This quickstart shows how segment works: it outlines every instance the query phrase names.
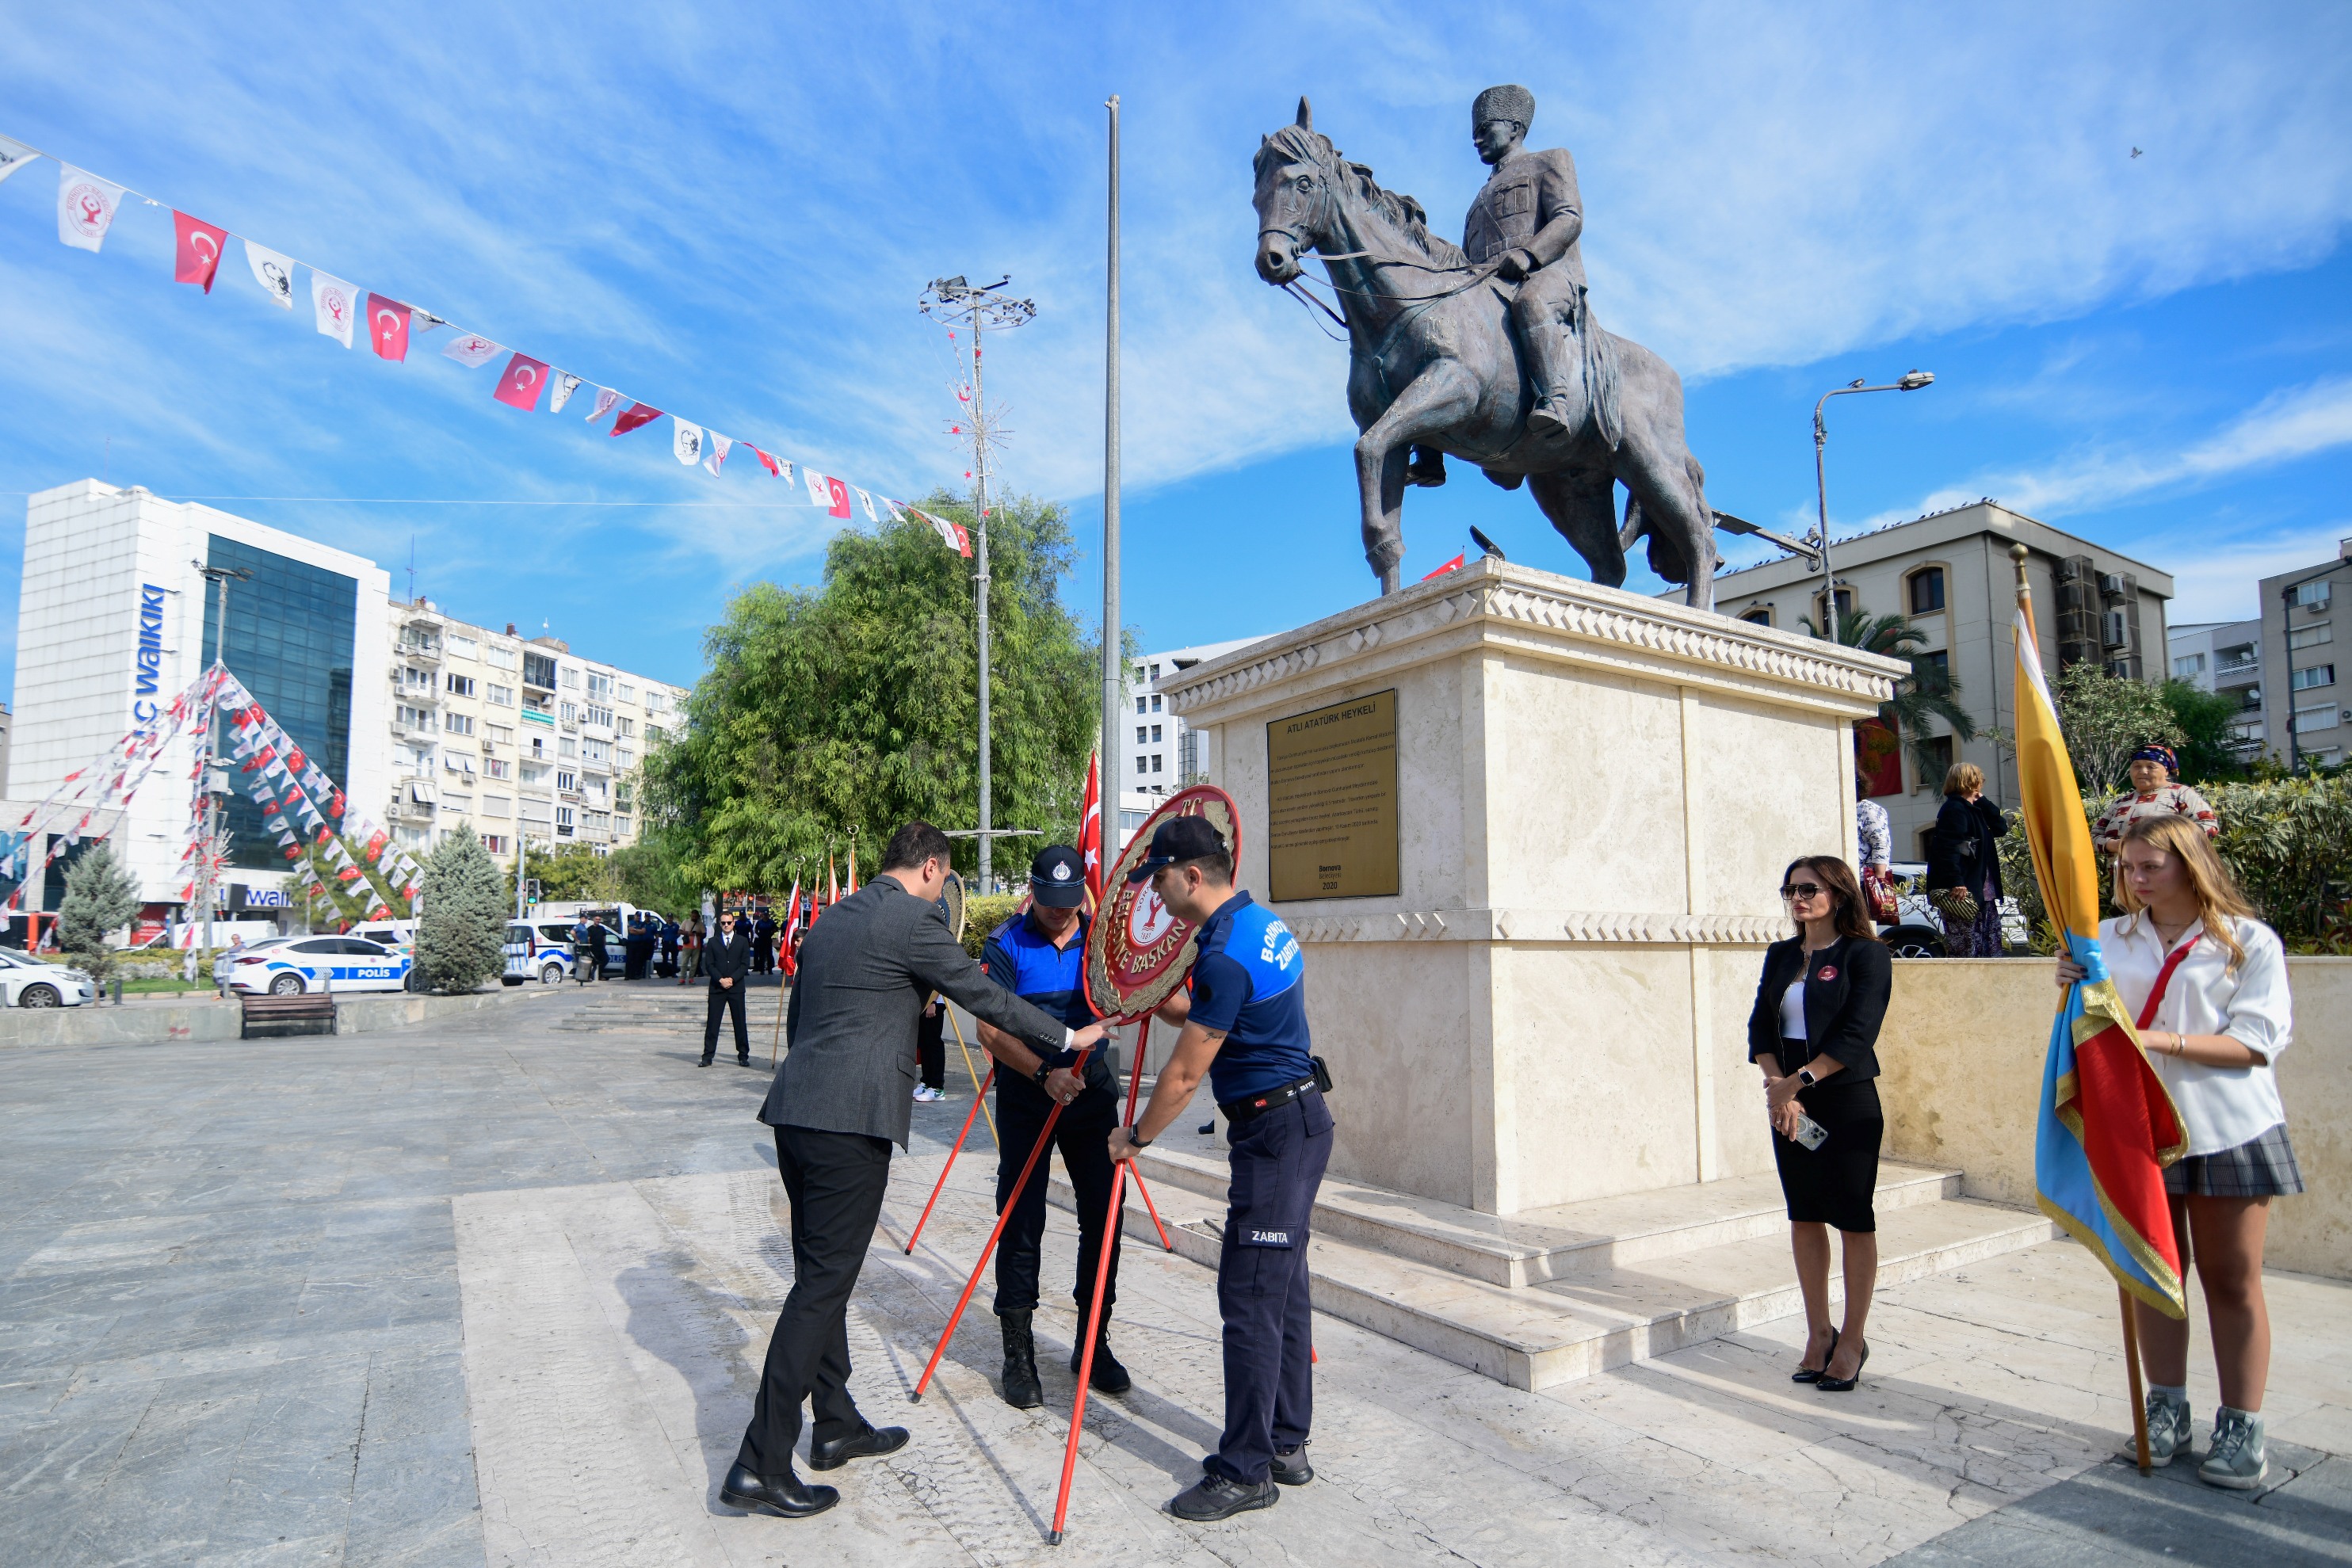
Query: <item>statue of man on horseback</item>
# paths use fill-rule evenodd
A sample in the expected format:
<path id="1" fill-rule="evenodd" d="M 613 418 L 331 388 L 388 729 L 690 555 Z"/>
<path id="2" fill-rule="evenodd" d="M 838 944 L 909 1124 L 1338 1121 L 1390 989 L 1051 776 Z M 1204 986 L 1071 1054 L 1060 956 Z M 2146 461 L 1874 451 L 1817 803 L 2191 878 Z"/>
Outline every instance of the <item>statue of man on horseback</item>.
<path id="1" fill-rule="evenodd" d="M 1461 249 L 1429 233 L 1420 203 L 1379 186 L 1368 167 L 1349 162 L 1314 127 L 1304 99 L 1296 122 L 1265 138 L 1255 162 L 1260 277 L 1304 297 L 1303 259 L 1321 258 L 1350 345 L 1349 406 L 1361 433 L 1355 448 L 1367 559 L 1388 592 L 1401 585 L 1402 497 L 1405 486 L 1444 484 L 1444 454 L 1465 457 L 1506 489 L 1526 485 L 1550 522 L 1590 564 L 1596 583 L 1622 585 L 1627 548 L 1646 535 L 1651 569 L 1685 587 L 1688 604 L 1710 608 L 1716 557 L 1701 470 L 1685 443 L 1680 378 L 1652 351 L 1599 328 L 1591 316 L 1579 244 L 1584 221 L 1572 159 L 1565 150 L 1528 151 L 1523 143 L 1536 107 L 1528 89 L 1502 85 L 1479 94 L 1473 110 L 1473 141 L 1494 172 L 1470 207 Z M 1629 491 L 1622 529 L 1615 519 L 1614 484 Z"/>

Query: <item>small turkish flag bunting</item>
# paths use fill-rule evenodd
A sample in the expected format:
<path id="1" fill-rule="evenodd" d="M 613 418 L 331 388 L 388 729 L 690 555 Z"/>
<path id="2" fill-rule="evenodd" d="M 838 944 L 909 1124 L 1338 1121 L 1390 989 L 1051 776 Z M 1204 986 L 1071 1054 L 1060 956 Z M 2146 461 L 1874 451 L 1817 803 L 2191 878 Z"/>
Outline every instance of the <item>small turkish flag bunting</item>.
<path id="1" fill-rule="evenodd" d="M 59 241 L 70 246 L 98 253 L 115 216 L 124 188 L 61 162 L 58 213 Z"/>
<path id="2" fill-rule="evenodd" d="M 588 422 L 593 423 L 600 419 L 613 409 L 621 400 L 621 394 L 609 389 L 598 387 L 591 411 L 586 417 Z"/>
<path id="3" fill-rule="evenodd" d="M 249 239 L 245 242 L 245 249 L 249 267 L 257 281 L 280 308 L 290 310 L 292 307 L 292 277 L 294 263 L 291 258 L 257 245 Z"/>
<path id="4" fill-rule="evenodd" d="M 815 471 L 803 467 L 802 471 L 806 488 L 814 504 L 822 507 L 830 507 L 831 494 L 825 477 Z"/>
<path id="5" fill-rule="evenodd" d="M 872 497 L 865 489 L 854 489 L 868 522 L 878 522 Z"/>
<path id="6" fill-rule="evenodd" d="M 38 155 L 30 146 L 0 135 L 0 181 L 4 181 L 37 159 Z"/>
<path id="7" fill-rule="evenodd" d="M 370 292 L 366 300 L 366 321 L 372 347 L 381 359 L 404 362 L 410 343 L 411 310 L 406 305 Z"/>
<path id="8" fill-rule="evenodd" d="M 712 432 L 709 434 L 709 443 L 703 464 L 706 469 L 715 476 L 719 476 L 733 444 L 731 439 Z"/>
<path id="9" fill-rule="evenodd" d="M 352 286 L 313 269 L 311 273 L 311 286 L 317 330 L 338 340 L 346 350 L 352 346 L 353 323 L 358 296 Z"/>
<path id="10" fill-rule="evenodd" d="M 663 411 L 641 402 L 633 402 L 628 408 L 623 411 L 615 421 L 610 434 L 614 436 L 632 431 L 662 416 Z"/>
<path id="11" fill-rule="evenodd" d="M 783 469 L 777 458 L 753 444 L 752 449 L 757 459 L 771 474 L 780 477 L 785 477 Z"/>
<path id="12" fill-rule="evenodd" d="M 828 510 L 830 517 L 847 520 L 851 516 L 848 486 L 839 478 L 825 476 L 824 483 L 828 487 L 830 503 Z"/>
<path id="13" fill-rule="evenodd" d="M 704 434 L 702 428 L 677 418 L 674 423 L 674 454 L 682 465 L 691 465 L 700 460 L 703 452 Z"/>
<path id="14" fill-rule="evenodd" d="M 562 411 L 572 394 L 583 383 L 583 377 L 559 370 L 554 372 L 553 390 L 550 405 L 551 413 Z"/>
<path id="15" fill-rule="evenodd" d="M 515 352 L 501 376 L 494 395 L 500 402 L 526 411 L 534 410 L 545 386 L 549 369 L 546 363 Z"/>
<path id="16" fill-rule="evenodd" d="M 495 357 L 501 346 L 476 334 L 463 334 L 444 348 L 443 354 L 470 368 L 478 368 Z"/>
<path id="17" fill-rule="evenodd" d="M 173 214 L 176 233 L 175 282 L 197 284 L 209 295 L 222 256 L 226 232 L 175 210 Z"/>

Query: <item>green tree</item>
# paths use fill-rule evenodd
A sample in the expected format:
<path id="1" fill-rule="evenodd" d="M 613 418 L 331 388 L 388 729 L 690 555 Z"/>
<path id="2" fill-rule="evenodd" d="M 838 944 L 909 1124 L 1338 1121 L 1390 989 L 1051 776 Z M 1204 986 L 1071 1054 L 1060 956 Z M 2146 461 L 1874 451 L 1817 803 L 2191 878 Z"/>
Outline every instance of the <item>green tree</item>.
<path id="1" fill-rule="evenodd" d="M 2112 675 L 2095 663 L 2083 660 L 2063 669 L 2053 691 L 2064 737 L 2087 805 L 2104 806 L 2126 782 L 2131 752 L 2151 743 L 2179 748 L 2183 739 L 2182 727 L 2167 702 L 2164 689 L 2151 683 Z"/>
<path id="2" fill-rule="evenodd" d="M 738 595 L 706 641 L 710 667 L 688 703 L 681 729 L 654 750 L 644 769 L 646 818 L 677 847 L 677 872 L 691 886 L 782 894 L 798 871 L 821 877 L 826 856 L 858 847 L 860 878 L 870 877 L 888 833 L 914 817 L 950 829 L 974 826 L 977 789 L 977 658 L 971 564 L 913 520 L 840 534 L 830 543 L 821 588 L 757 585 Z M 1085 766 L 1098 727 L 1098 657 L 1057 594 L 1075 551 L 1062 507 L 1021 497 L 994 507 L 991 519 L 992 718 L 994 821 L 1007 828 L 1036 828 L 1065 842 L 1075 833 Z M 971 525 L 970 508 L 936 495 L 922 506 Z M 958 860 L 972 871 L 971 841 L 961 841 Z"/>
<path id="3" fill-rule="evenodd" d="M 591 900 L 611 896 L 604 889 L 608 873 L 604 858 L 596 855 L 589 844 L 572 841 L 551 851 L 535 845 L 528 847 L 526 876 L 540 881 L 540 897 L 544 901 Z"/>
<path id="4" fill-rule="evenodd" d="M 433 988 L 450 993 L 471 992 L 504 969 L 503 945 L 509 905 L 504 876 L 474 831 L 468 830 L 446 834 L 423 864 L 415 963 Z"/>
<path id="5" fill-rule="evenodd" d="M 2292 946 L 2341 952 L 2352 940 L 2352 776 L 2300 776 L 2264 782 L 2221 784 L 2210 798 L 2221 827 L 2215 845 L 2252 902 Z"/>
<path id="6" fill-rule="evenodd" d="M 58 936 L 60 946 L 72 956 L 79 966 L 101 984 L 114 967 L 115 956 L 107 941 L 111 934 L 128 924 L 140 907 L 137 883 L 117 862 L 110 845 L 100 841 L 82 854 L 67 869 L 64 893 L 58 910 Z"/>
<path id="7" fill-rule="evenodd" d="M 1972 716 L 1958 701 L 1959 681 L 1924 646 L 1926 635 L 1900 614 L 1873 615 L 1856 609 L 1839 612 L 1835 642 L 1909 664 L 1911 675 L 1896 681 L 1893 696 L 1879 706 L 1879 720 L 1908 742 L 1922 778 L 1933 773 L 1938 764 L 1930 749 L 1931 720 L 1941 719 L 1959 741 L 1973 739 L 1977 733 Z M 1819 635 L 1810 619 L 1800 619 L 1809 634 Z"/>
<path id="8" fill-rule="evenodd" d="M 685 873 L 677 841 L 681 836 L 675 829 L 655 828 L 635 843 L 613 850 L 604 862 L 616 899 L 680 917 L 699 906 L 700 885 Z"/>
<path id="9" fill-rule="evenodd" d="M 2245 778 L 2245 769 L 2230 745 L 2230 726 L 2244 714 L 2239 698 L 2204 690 L 2189 681 L 2174 678 L 2162 683 L 2162 697 L 2182 736 L 2178 753 L 2182 780 L 2194 784 Z"/>

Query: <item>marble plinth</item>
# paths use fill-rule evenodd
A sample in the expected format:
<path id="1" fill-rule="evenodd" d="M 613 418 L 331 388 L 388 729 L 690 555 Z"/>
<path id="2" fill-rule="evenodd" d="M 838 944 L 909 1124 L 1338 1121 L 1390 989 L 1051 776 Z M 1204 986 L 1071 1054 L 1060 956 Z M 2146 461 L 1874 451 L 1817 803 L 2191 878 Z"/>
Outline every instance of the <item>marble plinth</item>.
<path id="1" fill-rule="evenodd" d="M 1276 904 L 1306 950 L 1311 1025 L 1339 1082 L 1334 1175 L 1495 1215 L 1764 1171 L 1772 1160 L 1744 1037 L 1763 946 L 1789 931 L 1776 896 L 1782 867 L 1799 853 L 1855 854 L 1851 725 L 1873 714 L 1906 665 L 1853 649 L 1489 559 L 1162 680 L 1172 707 L 1208 739 L 1207 770 L 1244 813 L 1243 886 L 1268 890 L 1268 723 L 1387 690 L 1396 691 L 1398 893 Z"/>

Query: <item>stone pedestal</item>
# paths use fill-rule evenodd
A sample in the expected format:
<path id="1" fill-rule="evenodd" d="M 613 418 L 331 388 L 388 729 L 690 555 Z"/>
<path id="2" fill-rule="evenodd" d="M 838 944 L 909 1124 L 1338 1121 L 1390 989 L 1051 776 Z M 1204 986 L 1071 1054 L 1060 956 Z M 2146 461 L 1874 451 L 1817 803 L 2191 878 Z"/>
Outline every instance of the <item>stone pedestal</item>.
<path id="1" fill-rule="evenodd" d="M 1873 714 L 1906 665 L 1805 637 L 1489 559 L 1162 680 L 1175 711 L 1208 735 L 1210 776 L 1241 805 L 1245 837 L 1240 884 L 1268 893 L 1268 723 L 1391 689 L 1395 690 L 1397 894 L 1276 904 L 1305 948 L 1313 1033 L 1337 1080 L 1335 1176 L 1496 1216 L 1767 1170 L 1772 1156 L 1744 1036 L 1764 944 L 1790 932 L 1776 895 L 1782 867 L 1799 853 L 1856 854 L 1851 724 Z"/>

